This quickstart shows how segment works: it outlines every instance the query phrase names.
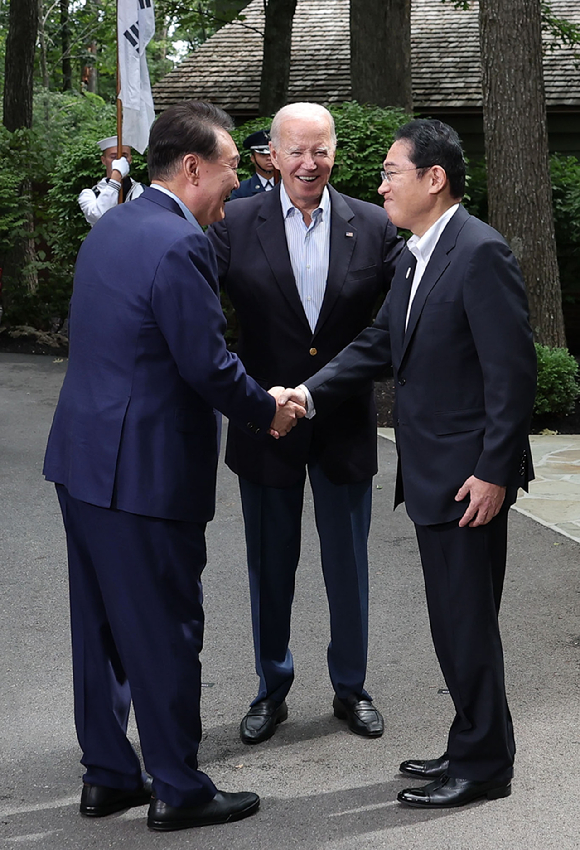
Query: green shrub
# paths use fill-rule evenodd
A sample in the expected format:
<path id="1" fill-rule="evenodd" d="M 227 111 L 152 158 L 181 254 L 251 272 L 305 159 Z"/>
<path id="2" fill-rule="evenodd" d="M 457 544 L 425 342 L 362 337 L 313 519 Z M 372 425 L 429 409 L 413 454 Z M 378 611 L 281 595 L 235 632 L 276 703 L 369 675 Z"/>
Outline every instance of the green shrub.
<path id="1" fill-rule="evenodd" d="M 564 348 L 552 348 L 536 343 L 536 349 L 538 364 L 538 383 L 534 411 L 534 415 L 565 415 L 572 412 L 580 392 L 580 387 L 577 380 L 579 368 L 576 359 Z"/>

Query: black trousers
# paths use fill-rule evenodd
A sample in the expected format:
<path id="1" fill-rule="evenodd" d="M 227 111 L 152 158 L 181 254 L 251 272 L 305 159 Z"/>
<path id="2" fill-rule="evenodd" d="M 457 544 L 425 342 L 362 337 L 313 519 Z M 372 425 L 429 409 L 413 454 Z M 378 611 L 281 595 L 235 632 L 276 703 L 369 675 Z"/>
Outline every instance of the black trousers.
<path id="1" fill-rule="evenodd" d="M 506 564 L 508 506 L 504 506 L 498 515 L 486 526 L 459 528 L 458 521 L 437 525 L 416 527 L 424 576 L 431 631 L 437 656 L 457 713 L 449 733 L 447 751 L 450 761 L 449 774 L 453 777 L 482 781 L 512 777 L 515 750 L 513 728 L 505 692 L 503 653 L 498 621 Z"/>

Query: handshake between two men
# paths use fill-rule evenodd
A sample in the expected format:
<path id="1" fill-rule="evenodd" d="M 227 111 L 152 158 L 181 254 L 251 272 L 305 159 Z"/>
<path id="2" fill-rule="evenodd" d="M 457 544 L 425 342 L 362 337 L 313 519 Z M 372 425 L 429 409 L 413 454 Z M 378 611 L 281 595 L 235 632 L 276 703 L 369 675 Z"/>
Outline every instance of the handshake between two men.
<path id="1" fill-rule="evenodd" d="M 307 412 L 307 405 L 305 393 L 299 389 L 285 388 L 281 386 L 273 386 L 268 392 L 276 399 L 276 412 L 269 431 L 270 435 L 277 439 L 280 437 L 286 436 L 297 423 L 299 419 L 304 417 Z"/>

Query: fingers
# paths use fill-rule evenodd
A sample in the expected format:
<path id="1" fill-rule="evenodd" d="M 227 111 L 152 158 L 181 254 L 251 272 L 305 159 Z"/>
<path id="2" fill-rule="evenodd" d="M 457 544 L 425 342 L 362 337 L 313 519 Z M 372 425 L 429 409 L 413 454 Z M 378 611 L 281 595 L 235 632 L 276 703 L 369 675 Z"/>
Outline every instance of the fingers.
<path id="1" fill-rule="evenodd" d="M 296 388 L 287 388 L 281 393 L 277 399 L 279 404 L 285 405 L 290 401 L 294 402 L 305 410 L 306 408 L 306 397 L 304 392 Z"/>

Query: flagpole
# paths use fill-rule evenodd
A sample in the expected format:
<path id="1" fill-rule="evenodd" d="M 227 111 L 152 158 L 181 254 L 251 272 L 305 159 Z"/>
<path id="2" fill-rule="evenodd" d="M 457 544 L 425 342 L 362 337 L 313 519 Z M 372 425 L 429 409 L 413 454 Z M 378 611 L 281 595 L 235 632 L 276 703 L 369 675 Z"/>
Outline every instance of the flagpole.
<path id="1" fill-rule="evenodd" d="M 122 103 L 119 97 L 121 86 L 119 59 L 119 36 L 118 32 L 119 28 L 118 23 L 119 19 L 118 6 L 119 0 L 116 1 L 116 26 L 117 40 L 116 38 L 117 48 L 116 87 L 117 93 L 116 105 L 117 111 L 117 159 L 121 159 L 123 150 L 122 141 Z M 118 201 L 119 204 L 123 202 L 123 183 L 121 180 L 121 187 L 119 192 Z"/>

